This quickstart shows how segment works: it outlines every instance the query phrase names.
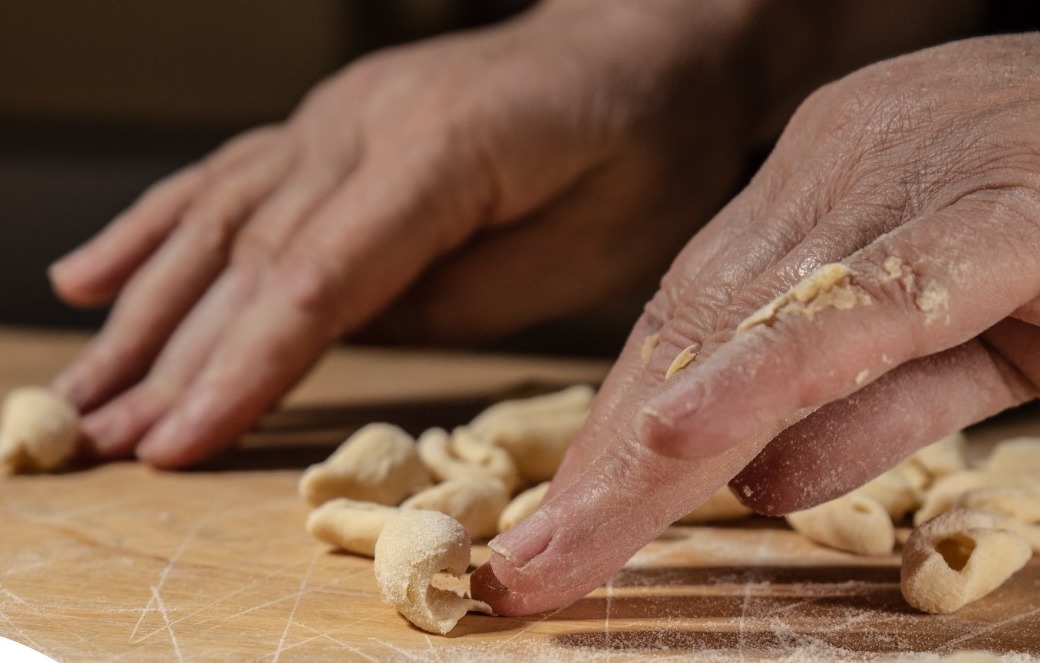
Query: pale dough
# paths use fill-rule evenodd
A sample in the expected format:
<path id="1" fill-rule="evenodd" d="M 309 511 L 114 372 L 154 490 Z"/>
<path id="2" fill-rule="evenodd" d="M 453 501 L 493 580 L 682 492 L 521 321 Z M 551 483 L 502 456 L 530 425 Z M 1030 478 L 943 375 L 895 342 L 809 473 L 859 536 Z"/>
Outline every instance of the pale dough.
<path id="1" fill-rule="evenodd" d="M 488 477 L 461 477 L 443 482 L 418 493 L 403 502 L 402 509 L 418 509 L 435 510 L 448 515 L 461 523 L 473 539 L 491 538 L 497 533 L 498 518 L 509 501 L 509 494 L 504 485 L 496 479 Z"/>
<path id="2" fill-rule="evenodd" d="M 955 510 L 946 512 L 915 529 L 911 534 L 903 550 L 900 585 L 903 596 L 910 605 L 925 612 L 941 614 L 951 613 L 993 591 L 1028 562 L 1032 553 L 1030 546 L 1020 535 L 1001 527 L 1000 518 L 988 513 L 966 510 Z"/>
<path id="3" fill-rule="evenodd" d="M 58 469 L 75 454 L 79 437 L 79 415 L 75 408 L 61 397 L 47 389 L 39 387 L 22 387 L 11 391 L 5 398 L 0 415 L 0 464 L 16 472 L 37 472 Z"/>
<path id="4" fill-rule="evenodd" d="M 341 549 L 356 554 L 370 557 L 374 555 L 375 544 L 385 524 L 398 510 L 398 508 L 370 502 L 357 501 L 344 498 L 337 498 L 328 501 L 312 511 L 306 522 L 306 528 L 309 534 L 317 539 Z"/>
<path id="5" fill-rule="evenodd" d="M 531 398 L 505 401 L 489 407 L 471 421 L 467 428 L 480 439 L 506 450 L 513 458 L 521 480 L 526 483 L 533 484 L 551 479 L 562 461 L 564 455 L 587 417 L 595 391 L 587 385 L 577 385 L 561 391 Z"/>
<path id="6" fill-rule="evenodd" d="M 811 540 L 836 549 L 864 555 L 886 555 L 892 551 L 895 541 L 895 531 L 889 514 L 882 505 L 867 496 L 854 492 L 811 508 L 786 515 L 786 520 L 791 527 Z"/>
<path id="7" fill-rule="evenodd" d="M 325 462 L 309 467 L 303 474 L 299 483 L 299 491 L 302 497 L 315 506 L 337 497 L 395 506 L 408 496 L 431 485 L 429 473 L 416 452 L 414 440 L 408 433 L 396 426 L 386 423 L 373 423 L 365 426 L 349 437 Z"/>
<path id="8" fill-rule="evenodd" d="M 431 428 L 421 434 L 416 445 L 416 450 L 423 463 L 437 481 L 469 477 L 491 477 L 499 480 L 511 491 L 518 482 L 516 466 L 509 452 L 482 440 L 466 427 L 459 426 L 450 435 L 442 428 Z"/>
<path id="9" fill-rule="evenodd" d="M 751 516 L 753 511 L 741 503 L 727 486 L 723 486 L 706 500 L 677 521 L 677 523 L 686 525 L 739 519 Z"/>
<path id="10" fill-rule="evenodd" d="M 468 611 L 493 614 L 487 604 L 432 586 L 434 575 L 443 571 L 459 578 L 466 572 L 470 559 L 470 541 L 464 527 L 447 515 L 433 511 L 402 509 L 385 524 L 375 547 L 374 570 L 383 598 L 412 623 L 425 631 L 447 634 Z"/>
<path id="11" fill-rule="evenodd" d="M 513 527 L 536 511 L 540 505 L 552 482 L 546 481 L 519 494 L 503 509 L 498 520 L 498 531 L 503 532 Z"/>

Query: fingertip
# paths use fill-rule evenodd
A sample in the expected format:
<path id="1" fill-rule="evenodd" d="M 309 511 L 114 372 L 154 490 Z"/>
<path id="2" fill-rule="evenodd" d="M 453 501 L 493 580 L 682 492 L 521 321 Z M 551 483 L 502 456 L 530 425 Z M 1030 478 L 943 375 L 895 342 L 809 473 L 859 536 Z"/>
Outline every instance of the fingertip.
<path id="1" fill-rule="evenodd" d="M 509 564 L 505 559 L 493 554 L 491 559 L 475 571 L 470 577 L 472 598 L 488 604 L 496 616 L 515 617 L 531 615 L 565 607 L 588 592 L 584 589 L 574 589 L 567 591 L 551 591 L 532 593 L 518 592 L 506 586 L 498 576 L 496 569 Z"/>
<path id="2" fill-rule="evenodd" d="M 88 261 L 83 256 L 82 249 L 78 249 L 51 264 L 47 269 L 47 277 L 51 287 L 56 296 L 67 304 L 78 307 L 90 307 L 104 304 L 111 300 L 112 294 L 109 290 L 98 287 L 90 282 L 91 278 Z"/>

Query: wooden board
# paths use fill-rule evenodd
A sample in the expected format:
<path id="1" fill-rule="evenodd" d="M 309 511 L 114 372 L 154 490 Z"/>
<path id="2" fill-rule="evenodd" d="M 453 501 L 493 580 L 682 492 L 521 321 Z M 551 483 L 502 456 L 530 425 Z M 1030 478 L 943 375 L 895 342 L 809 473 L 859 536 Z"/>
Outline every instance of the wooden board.
<path id="1" fill-rule="evenodd" d="M 302 531 L 308 509 L 296 495 L 296 479 L 309 454 L 301 452 L 291 416 L 274 432 L 257 433 L 263 442 L 197 472 L 158 472 L 127 461 L 60 475 L 0 478 L 0 635 L 29 645 L 61 661 L 628 661 L 655 657 L 699 661 L 753 660 L 824 661 L 872 660 L 888 652 L 948 652 L 966 648 L 1019 653 L 1022 661 L 1040 657 L 1040 564 L 1035 560 L 997 592 L 951 616 L 927 616 L 907 608 L 898 591 L 898 558 L 864 559 L 816 547 L 768 518 L 733 527 L 673 528 L 634 557 L 607 585 L 562 611 L 521 619 L 468 615 L 450 637 L 429 636 L 412 628 L 379 599 L 369 560 L 334 553 Z M 501 390 L 532 381 L 594 378 L 604 366 L 574 361 L 563 376 L 561 362 L 463 355 L 447 357 L 411 353 L 398 365 L 399 355 L 358 351 L 332 357 L 330 366 L 349 366 L 358 380 L 362 356 L 379 372 L 385 359 L 414 387 L 430 362 L 459 393 Z M 18 355 L 19 371 L 5 371 L 20 382 L 42 380 L 73 353 L 81 340 L 0 332 L 0 360 Z M 334 389 L 311 381 L 291 401 L 306 412 L 316 403 L 334 404 L 338 413 L 352 411 Z M 475 562 L 486 559 L 486 548 L 476 547 Z M 351 398 L 370 398 L 355 385 Z M 328 425 L 329 410 L 320 410 L 322 425 Z"/>

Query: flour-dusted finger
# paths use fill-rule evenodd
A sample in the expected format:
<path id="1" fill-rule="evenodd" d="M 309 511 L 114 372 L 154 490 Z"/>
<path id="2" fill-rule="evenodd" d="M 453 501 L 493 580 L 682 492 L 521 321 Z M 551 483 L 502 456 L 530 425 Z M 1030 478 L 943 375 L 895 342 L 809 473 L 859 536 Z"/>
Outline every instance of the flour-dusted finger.
<path id="1" fill-rule="evenodd" d="M 434 511 L 402 509 L 385 524 L 375 547 L 374 570 L 383 598 L 407 619 L 421 629 L 446 635 L 468 611 L 492 613 L 488 605 L 450 591 L 432 585 L 435 573 L 447 573 L 459 577 L 466 573 L 470 560 L 470 540 L 464 527 L 447 515 Z"/>

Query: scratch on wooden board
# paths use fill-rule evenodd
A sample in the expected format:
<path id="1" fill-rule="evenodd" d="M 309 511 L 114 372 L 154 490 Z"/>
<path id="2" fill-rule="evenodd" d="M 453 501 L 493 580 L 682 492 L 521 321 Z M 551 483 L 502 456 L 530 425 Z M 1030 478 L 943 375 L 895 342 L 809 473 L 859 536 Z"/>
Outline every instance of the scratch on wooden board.
<path id="1" fill-rule="evenodd" d="M 356 654 L 361 657 L 374 663 L 380 663 L 379 660 L 367 654 L 360 649 L 343 640 L 332 637 L 332 634 L 341 629 L 336 629 L 330 632 L 322 632 L 309 625 L 297 621 L 295 625 L 300 628 L 309 631 L 316 635 L 299 641 L 290 646 L 286 647 L 284 651 L 288 651 L 296 647 L 318 640 L 327 640 Z"/>
<path id="2" fill-rule="evenodd" d="M 263 609 L 291 600 L 299 601 L 299 591 L 297 590 L 278 597 L 250 607 L 228 616 L 217 616 L 210 618 L 200 620 L 194 623 L 198 625 L 217 620 L 226 621 L 238 618 Z M 331 580 L 309 589 L 312 592 L 320 591 L 330 585 L 335 583 L 335 580 Z M 354 596 L 366 596 L 361 591 L 354 594 Z"/>
<path id="3" fill-rule="evenodd" d="M 372 639 L 377 643 L 403 656 L 410 661 L 426 661 L 427 659 L 423 656 L 421 652 L 408 651 L 390 643 L 379 639 Z"/>
<path id="4" fill-rule="evenodd" d="M 347 630 L 356 625 L 380 619 L 393 610 L 385 610 L 383 611 L 378 611 L 366 617 L 352 621 L 327 632 L 321 632 L 309 626 L 304 627 L 317 635 L 299 640 L 284 648 L 283 653 L 320 639 L 328 639 L 338 643 L 342 642 L 331 635 Z"/>
<path id="5" fill-rule="evenodd" d="M 0 584 L 0 594 L 23 606 L 31 607 L 31 605 L 24 599 L 10 590 L 5 587 L 4 585 Z"/>
<path id="6" fill-rule="evenodd" d="M 0 609 L 0 621 L 10 626 L 17 635 L 19 641 L 43 653 L 43 649 L 41 645 L 20 627 L 7 613 Z"/>
<path id="7" fill-rule="evenodd" d="M 611 638 L 611 613 L 613 598 L 613 585 L 615 576 L 611 576 L 604 585 L 605 593 L 605 609 L 603 629 L 605 643 L 608 649 L 610 648 Z"/>
<path id="8" fill-rule="evenodd" d="M 166 629 L 165 627 L 151 632 L 140 638 L 136 637 L 139 630 L 146 616 L 150 613 L 155 612 L 157 597 L 161 597 L 161 591 L 168 577 L 177 564 L 181 557 L 185 553 L 196 538 L 203 525 L 216 510 L 223 505 L 223 498 L 228 492 L 226 490 L 211 501 L 208 508 L 197 520 L 186 534 L 159 574 L 158 581 L 155 586 L 151 587 L 152 593 L 149 602 L 141 611 L 140 616 L 134 626 L 129 638 L 129 644 L 137 644 L 151 637 L 155 634 Z"/>
<path id="9" fill-rule="evenodd" d="M 175 655 L 178 662 L 183 662 L 183 658 L 178 640 L 169 618 L 169 614 L 158 588 L 153 586 L 152 588 L 153 598 L 157 606 L 159 612 L 166 626 L 165 629 L 168 631 Z"/>
<path id="10" fill-rule="evenodd" d="M 318 558 L 322 551 L 317 548 L 311 557 L 310 562 L 298 588 L 294 602 L 287 619 L 285 627 L 273 656 L 272 663 L 277 663 L 286 647 L 287 638 L 303 596 L 307 590 L 307 586 L 313 573 L 314 566 Z"/>
<path id="11" fill-rule="evenodd" d="M 530 621 L 527 625 L 520 629 L 515 634 L 504 641 L 503 644 L 509 644 L 521 637 L 529 630 L 552 618 L 569 606 L 565 606 L 564 608 L 559 608 Z"/>
<path id="12" fill-rule="evenodd" d="M 755 588 L 760 587 L 762 583 L 756 583 L 749 580 L 743 587 L 741 613 L 738 619 L 738 631 L 737 652 L 743 661 L 744 655 L 747 620 L 753 601 Z M 767 558 L 773 537 L 772 532 L 767 532 L 760 543 L 756 546 L 751 564 L 752 567 L 759 566 Z"/>
<path id="13" fill-rule="evenodd" d="M 960 645 L 966 642 L 1000 629 L 1020 621 L 1040 614 L 1040 608 L 1036 608 L 1027 612 L 1000 621 L 996 623 L 984 625 L 977 629 L 947 642 L 935 650 L 939 652 L 952 651 L 961 648 Z"/>
<path id="14" fill-rule="evenodd" d="M 428 650 L 435 656 L 436 660 L 441 661 L 440 651 L 436 648 L 432 640 L 428 634 L 424 633 L 423 635 L 427 644 Z"/>

